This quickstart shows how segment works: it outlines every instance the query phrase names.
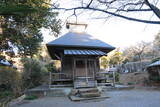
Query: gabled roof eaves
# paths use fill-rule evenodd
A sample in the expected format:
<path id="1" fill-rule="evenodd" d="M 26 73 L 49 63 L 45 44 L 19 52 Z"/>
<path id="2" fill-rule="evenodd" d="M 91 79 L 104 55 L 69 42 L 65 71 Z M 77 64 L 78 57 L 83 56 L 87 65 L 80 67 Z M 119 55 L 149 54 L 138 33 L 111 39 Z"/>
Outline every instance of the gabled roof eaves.
<path id="1" fill-rule="evenodd" d="M 151 67 L 156 66 L 160 66 L 160 61 L 157 61 L 147 66 L 148 68 Z"/>
<path id="2" fill-rule="evenodd" d="M 110 49 L 111 50 L 115 49 L 116 48 L 100 40 L 96 39 L 90 35 L 85 33 L 79 33 L 69 32 L 63 36 L 59 37 L 59 38 L 48 43 L 47 46 L 51 46 L 62 47 L 83 47 L 98 48 Z"/>

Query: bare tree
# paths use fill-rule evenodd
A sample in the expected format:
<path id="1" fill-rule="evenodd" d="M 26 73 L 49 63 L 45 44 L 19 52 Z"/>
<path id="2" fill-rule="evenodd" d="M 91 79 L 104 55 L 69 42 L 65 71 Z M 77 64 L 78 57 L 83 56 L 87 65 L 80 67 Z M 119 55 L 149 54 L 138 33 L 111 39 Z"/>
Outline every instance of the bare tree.
<path id="1" fill-rule="evenodd" d="M 58 7 L 60 6 L 56 3 L 52 4 L 52 9 L 56 9 L 60 10 L 61 9 L 67 11 L 73 11 L 73 15 L 77 16 L 77 11 L 92 10 L 90 11 L 96 12 L 100 12 L 105 13 L 106 17 L 102 17 L 104 18 L 107 18 L 111 16 L 115 16 L 121 18 L 133 21 L 141 22 L 145 23 L 154 24 L 160 24 L 160 20 L 159 22 L 160 17 L 159 0 L 124 0 L 72 0 L 73 2 L 77 2 L 78 6 L 74 6 L 74 5 L 70 8 L 62 7 Z M 153 13 L 157 18 L 157 20 L 146 19 L 143 17 L 137 17 L 133 15 L 135 13 Z M 127 14 L 129 13 L 133 14 L 131 15 Z"/>
<path id="2" fill-rule="evenodd" d="M 132 49 L 133 51 L 132 52 L 136 55 L 137 55 L 140 62 L 142 59 L 142 55 L 144 52 L 147 46 L 147 43 L 143 42 L 140 43 L 139 43 L 133 48 Z"/>
<path id="3" fill-rule="evenodd" d="M 142 42 L 135 44 L 137 45 L 131 46 L 125 49 L 124 54 L 126 56 L 126 60 L 127 59 L 130 61 L 140 61 L 141 62 L 142 61 L 142 57 L 145 53 L 146 52 L 149 45 L 149 43 L 143 42 L 142 40 Z"/>
<path id="4" fill-rule="evenodd" d="M 155 57 L 159 57 L 160 55 L 160 31 L 159 33 L 155 35 L 155 37 L 153 41 L 153 49 L 152 47 L 153 53 L 154 58 Z"/>

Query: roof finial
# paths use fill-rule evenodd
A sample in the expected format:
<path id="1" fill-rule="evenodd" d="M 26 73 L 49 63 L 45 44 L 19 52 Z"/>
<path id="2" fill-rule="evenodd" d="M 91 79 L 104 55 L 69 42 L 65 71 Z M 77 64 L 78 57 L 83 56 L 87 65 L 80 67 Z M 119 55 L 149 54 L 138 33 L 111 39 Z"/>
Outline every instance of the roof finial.
<path id="1" fill-rule="evenodd" d="M 71 22 L 67 22 L 66 24 L 66 28 L 73 32 L 84 32 L 88 25 L 89 24 L 80 23 L 74 22 L 76 23 Z"/>

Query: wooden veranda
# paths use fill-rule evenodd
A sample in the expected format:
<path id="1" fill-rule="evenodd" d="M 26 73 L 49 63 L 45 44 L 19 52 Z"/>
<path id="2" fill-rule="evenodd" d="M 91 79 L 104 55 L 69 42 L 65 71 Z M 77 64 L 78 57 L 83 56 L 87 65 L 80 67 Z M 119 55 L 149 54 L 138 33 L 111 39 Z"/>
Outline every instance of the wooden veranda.
<path id="1" fill-rule="evenodd" d="M 54 73 L 50 72 L 49 76 L 50 75 L 49 81 L 50 79 L 49 84 L 49 88 L 60 87 L 70 87 L 74 86 L 75 89 L 77 85 L 76 86 L 76 82 L 75 81 L 73 85 L 73 80 L 74 82 L 73 78 L 69 78 L 72 76 L 70 74 L 66 73 Z M 113 86 L 114 88 L 115 84 L 115 72 L 113 71 L 107 72 L 109 71 L 105 71 L 101 72 L 97 72 L 96 75 L 96 79 L 95 77 L 96 82 L 93 84 L 96 84 L 96 86 Z M 93 78 L 87 77 L 80 77 L 78 78 L 80 81 L 87 82 L 91 79 Z"/>

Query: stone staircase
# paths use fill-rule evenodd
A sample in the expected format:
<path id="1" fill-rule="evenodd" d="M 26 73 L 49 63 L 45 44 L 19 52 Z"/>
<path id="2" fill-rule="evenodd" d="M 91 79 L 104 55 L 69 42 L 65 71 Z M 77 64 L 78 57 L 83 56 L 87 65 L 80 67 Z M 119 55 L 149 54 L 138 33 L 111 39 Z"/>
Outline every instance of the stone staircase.
<path id="1" fill-rule="evenodd" d="M 78 93 L 76 93 L 80 96 L 78 97 L 87 98 L 96 97 L 100 97 L 101 94 L 97 88 L 83 88 L 85 89 L 81 88 L 83 89 L 78 89 Z"/>
<path id="2" fill-rule="evenodd" d="M 87 80 L 89 81 L 83 80 L 75 80 L 74 83 L 74 88 L 95 88 L 93 87 L 97 86 L 97 81 L 93 80 Z"/>
<path id="3" fill-rule="evenodd" d="M 99 88 L 81 88 L 77 89 L 73 89 L 71 92 L 70 98 L 72 101 L 76 101 L 87 100 L 97 99 L 101 98 L 101 92 L 97 89 Z"/>

